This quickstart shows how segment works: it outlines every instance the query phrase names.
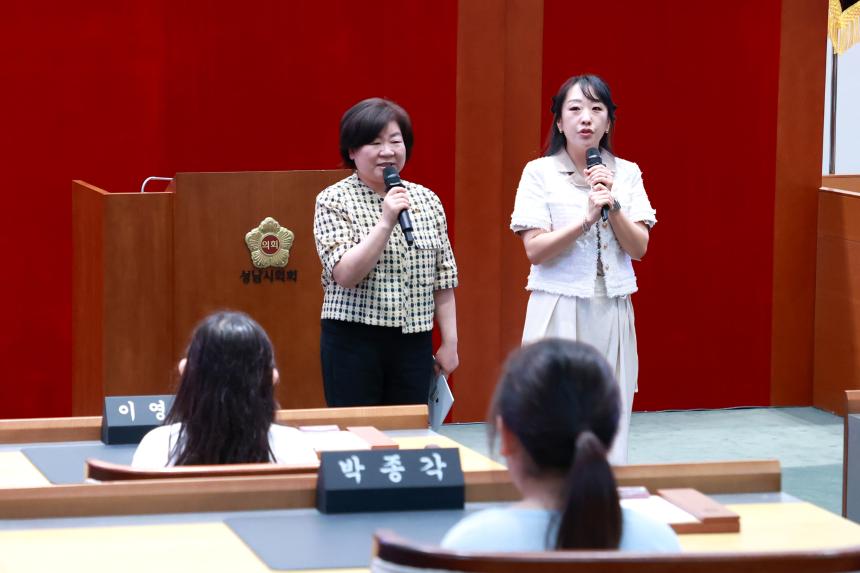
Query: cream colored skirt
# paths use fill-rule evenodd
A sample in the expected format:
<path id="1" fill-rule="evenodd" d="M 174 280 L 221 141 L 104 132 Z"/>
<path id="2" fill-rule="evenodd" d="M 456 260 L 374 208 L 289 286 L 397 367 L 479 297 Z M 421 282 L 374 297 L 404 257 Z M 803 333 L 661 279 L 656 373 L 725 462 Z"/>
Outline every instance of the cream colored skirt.
<path id="1" fill-rule="evenodd" d="M 577 340 L 590 344 L 600 351 L 607 360 L 619 384 L 622 406 L 622 414 L 617 435 L 609 454 L 610 463 L 617 465 L 626 464 L 628 456 L 628 435 L 634 395 L 637 389 L 638 359 L 633 307 L 629 296 L 610 298 L 606 296 L 605 284 L 602 277 L 598 277 L 594 298 L 570 297 L 538 291 L 532 291 L 529 299 L 523 335 L 523 344 L 547 337 L 554 337 Z"/>

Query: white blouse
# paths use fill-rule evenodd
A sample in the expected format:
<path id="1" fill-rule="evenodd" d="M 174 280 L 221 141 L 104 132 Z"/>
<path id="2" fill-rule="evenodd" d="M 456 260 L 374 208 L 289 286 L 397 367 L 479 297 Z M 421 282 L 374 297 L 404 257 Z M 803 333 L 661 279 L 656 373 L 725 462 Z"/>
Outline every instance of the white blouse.
<path id="1" fill-rule="evenodd" d="M 630 256 L 621 248 L 609 223 L 600 220 L 582 235 L 565 251 L 551 260 L 532 266 L 527 285 L 528 290 L 575 297 L 594 297 L 597 274 L 598 250 L 598 232 L 601 249 L 600 257 L 608 297 L 626 296 L 638 290 Z M 587 212 L 589 187 L 583 176 L 579 173 L 565 149 L 556 154 L 531 161 L 524 168 L 517 193 L 510 227 L 515 232 L 533 229 L 555 230 L 582 222 Z M 612 194 L 620 203 L 622 212 L 635 223 L 641 221 L 652 227 L 656 222 L 656 213 L 649 201 L 643 185 L 641 171 L 635 163 L 615 157 L 606 150 L 600 149 L 604 163 L 614 174 Z"/>
<path id="2" fill-rule="evenodd" d="M 134 467 L 152 469 L 174 466 L 175 448 L 178 440 L 181 424 L 176 423 L 169 426 L 163 426 L 153 429 L 145 435 L 135 451 L 131 465 Z M 272 424 L 268 433 L 270 447 L 274 456 L 271 462 L 282 464 L 311 465 L 318 465 L 319 460 L 309 441 L 302 432 L 295 428 Z"/>

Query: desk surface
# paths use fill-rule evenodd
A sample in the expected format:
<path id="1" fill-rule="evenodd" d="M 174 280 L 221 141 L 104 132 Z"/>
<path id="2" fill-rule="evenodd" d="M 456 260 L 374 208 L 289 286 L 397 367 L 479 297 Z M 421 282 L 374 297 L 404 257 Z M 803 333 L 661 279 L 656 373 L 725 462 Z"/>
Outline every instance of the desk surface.
<path id="1" fill-rule="evenodd" d="M 79 442 L 30 444 L 17 444 L 0 450 L 0 487 L 32 487 L 53 484 L 83 483 L 84 479 L 85 460 L 91 457 L 121 464 L 130 464 L 136 446 L 107 446 L 101 442 Z M 430 444 L 459 449 L 463 472 L 500 469 L 504 466 L 446 437 L 429 430 L 390 430 L 385 432 L 404 449 L 422 449 Z"/>
<path id="2" fill-rule="evenodd" d="M 0 571 L 57 570 L 97 572 L 117 570 L 118 563 L 126 571 L 151 571 L 155 561 L 159 570 L 262 571 L 270 570 L 228 525 L 230 521 L 262 517 L 274 523 L 291 517 L 329 522 L 327 527 L 338 527 L 336 521 L 355 522 L 352 516 L 324 516 L 312 510 L 276 510 L 278 511 L 26 520 L 0 520 Z M 741 515 L 741 533 L 680 535 L 683 551 L 789 550 L 839 547 L 860 543 L 860 526 L 805 502 L 784 501 L 771 503 L 730 503 L 729 507 Z M 356 568 L 336 571 L 363 571 L 370 558 L 370 534 L 374 527 L 370 522 L 364 531 L 357 533 L 354 524 L 343 528 L 367 544 L 366 559 L 360 558 Z M 319 550 L 322 555 L 334 555 L 332 548 L 354 540 L 333 540 L 329 536 L 322 548 L 307 547 L 307 552 Z M 467 510 L 479 509 L 489 504 L 469 504 Z M 409 514 L 402 514 L 399 519 L 410 518 Z M 333 563 L 343 563 L 343 559 L 334 559 Z M 144 559 L 146 555 L 153 555 L 153 560 Z M 751 496 L 746 499 L 756 499 L 762 496 Z"/>
<path id="3" fill-rule="evenodd" d="M 0 483 L 0 487 L 5 488 L 36 487 L 50 485 L 48 479 L 32 464 L 28 458 L 18 451 L 0 451 Z"/>
<path id="4" fill-rule="evenodd" d="M 76 527 L 60 529 L 17 530 L 0 532 L 0 571 L 79 571 L 83 572 L 116 571 L 134 572 L 155 571 L 237 571 L 250 572 L 271 570 L 223 523 L 198 523 L 194 524 L 170 524 L 135 526 Z"/>
<path id="5" fill-rule="evenodd" d="M 336 516 L 324 516 L 311 509 L 287 510 L 49 519 L 0 520 L 0 572 L 59 569 L 95 573 L 122 568 L 130 571 L 159 569 L 163 570 L 264 571 L 271 570 L 230 525 L 267 518 L 273 525 L 296 516 L 327 533 L 325 548 L 306 547 L 306 551 L 317 551 L 324 556 L 333 554 L 341 544 L 332 542 L 332 530 L 345 531 L 354 543 L 356 571 L 364 571 L 370 559 L 370 534 L 376 526 L 385 524 L 386 519 L 370 516 L 363 527 L 341 527 Z M 734 496 L 714 496 L 741 515 L 741 533 L 731 534 L 684 535 L 680 543 L 685 551 L 718 551 L 820 548 L 860 544 L 860 526 L 812 505 L 776 494 Z M 48 481 L 20 450 L 30 445 L 22 444 L 14 447 L 0 447 L 0 487 L 45 486 Z M 424 430 L 387 432 L 404 448 L 423 447 L 428 444 L 459 447 L 464 470 L 498 469 L 501 465 L 443 436 Z M 426 529 L 439 538 L 448 526 Z M 322 561 L 320 566 L 349 565 L 341 560 L 330 565 Z M 417 514 L 413 521 L 426 521 L 427 515 Z M 66 457 L 76 467 L 84 461 Z M 411 519 L 410 514 L 401 514 L 396 520 Z M 479 508 L 487 504 L 469 504 L 469 509 Z M 280 539 L 276 533 L 271 542 L 278 543 Z M 341 521 L 352 521 L 353 517 L 346 516 Z M 341 572 L 353 569 L 336 569 Z"/>
<path id="6" fill-rule="evenodd" d="M 691 534 L 678 536 L 684 551 L 746 551 L 818 549 L 860 545 L 860 526 L 807 502 L 796 501 L 784 503 L 762 503 L 728 504 L 729 508 L 741 516 L 741 531 L 737 533 L 713 534 Z"/>

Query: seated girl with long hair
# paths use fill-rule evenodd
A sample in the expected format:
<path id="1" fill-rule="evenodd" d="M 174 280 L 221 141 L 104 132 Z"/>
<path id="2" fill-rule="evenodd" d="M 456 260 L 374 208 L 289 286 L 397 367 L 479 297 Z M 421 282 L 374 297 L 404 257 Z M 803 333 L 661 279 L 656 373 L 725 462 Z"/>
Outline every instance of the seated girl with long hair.
<path id="1" fill-rule="evenodd" d="M 595 348 L 580 342 L 548 338 L 520 348 L 508 359 L 490 408 L 491 444 L 500 436 L 500 452 L 505 458 L 513 482 L 523 496 L 522 501 L 512 506 L 489 509 L 468 516 L 452 528 L 441 542 L 445 548 L 470 551 L 541 551 L 549 549 L 616 549 L 636 551 L 679 551 L 678 538 L 667 525 L 620 506 L 614 475 L 606 456 L 618 428 L 621 408 L 618 388 L 607 363 Z"/>
<path id="2" fill-rule="evenodd" d="M 274 423 L 277 406 L 274 389 L 279 379 L 269 338 L 260 325 L 242 312 L 218 312 L 203 320 L 196 328 L 184 359 L 179 363 L 180 385 L 164 425 L 149 432 L 143 439 L 134 454 L 132 466 L 149 468 L 183 465 L 271 462 L 289 464 L 318 464 L 317 455 L 299 430 Z"/>

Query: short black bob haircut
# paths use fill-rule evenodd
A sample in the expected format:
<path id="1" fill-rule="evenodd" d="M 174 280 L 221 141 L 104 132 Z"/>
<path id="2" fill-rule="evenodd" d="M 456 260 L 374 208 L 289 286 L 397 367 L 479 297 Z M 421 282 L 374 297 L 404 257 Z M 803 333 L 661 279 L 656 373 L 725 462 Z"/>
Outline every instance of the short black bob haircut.
<path id="1" fill-rule="evenodd" d="M 350 151 L 355 150 L 372 142 L 391 121 L 395 121 L 400 129 L 406 150 L 406 161 L 410 159 L 413 143 L 413 134 L 411 121 L 408 114 L 402 107 L 391 101 L 381 98 L 369 98 L 359 102 L 345 112 L 340 123 L 340 153 L 345 166 L 354 169 L 356 165 L 349 155 Z"/>
<path id="2" fill-rule="evenodd" d="M 562 111 L 568 91 L 575 85 L 579 85 L 585 97 L 594 102 L 599 102 L 606 106 L 610 126 L 609 133 L 603 135 L 599 143 L 600 147 L 612 153 L 611 136 L 615 129 L 616 113 L 617 107 L 612 99 L 610 89 L 603 79 L 595 75 L 586 74 L 571 77 L 566 80 L 552 99 L 551 110 L 553 114 L 553 120 L 548 132 L 544 156 L 550 156 L 566 148 L 566 139 L 564 134 L 558 131 L 557 124 L 561 118 Z"/>

